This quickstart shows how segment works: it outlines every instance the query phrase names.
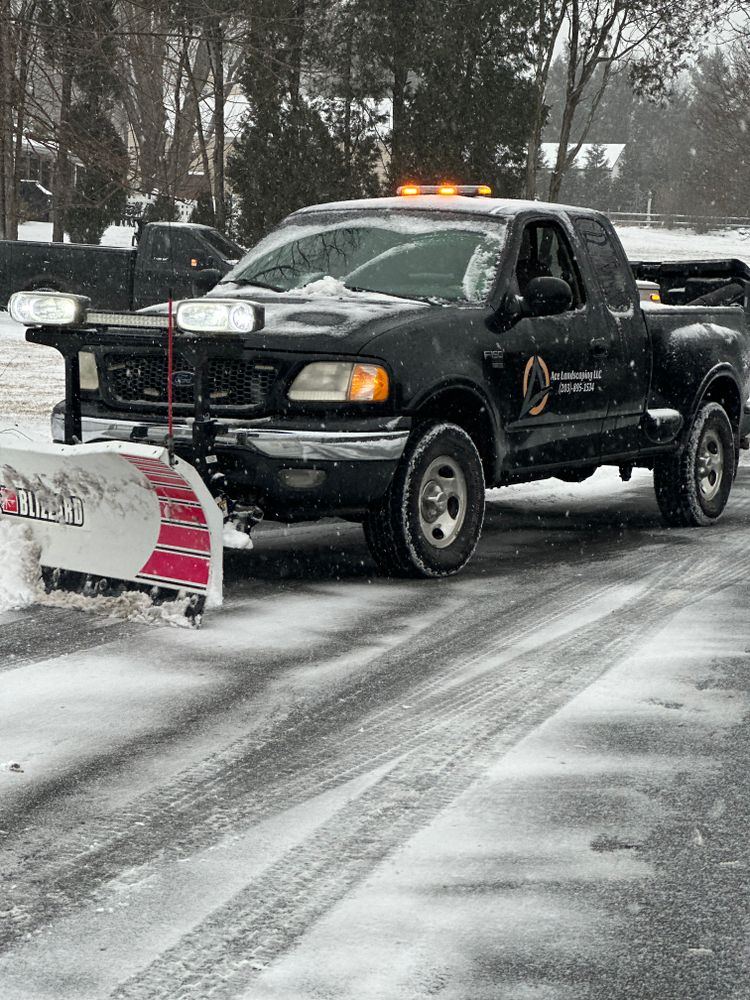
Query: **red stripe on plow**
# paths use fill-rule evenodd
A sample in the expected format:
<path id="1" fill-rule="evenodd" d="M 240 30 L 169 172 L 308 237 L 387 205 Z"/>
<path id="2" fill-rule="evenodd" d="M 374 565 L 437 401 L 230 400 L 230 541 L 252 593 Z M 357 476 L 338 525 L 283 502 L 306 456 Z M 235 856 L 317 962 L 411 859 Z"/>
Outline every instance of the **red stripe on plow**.
<path id="1" fill-rule="evenodd" d="M 207 525 L 205 513 L 200 505 L 193 506 L 183 504 L 177 501 L 160 500 L 160 513 L 163 521 L 172 521 L 185 522 L 192 524 Z"/>
<path id="2" fill-rule="evenodd" d="M 151 556 L 138 575 L 173 581 L 177 584 L 182 584 L 186 586 L 207 586 L 209 579 L 210 560 L 204 557 L 154 551 Z"/>
<path id="3" fill-rule="evenodd" d="M 197 497 L 193 490 L 189 488 L 180 488 L 168 486 L 156 486 L 156 494 L 161 498 L 178 501 L 190 501 L 195 503 L 199 502 Z"/>
<path id="4" fill-rule="evenodd" d="M 211 548 L 209 532 L 182 526 L 162 523 L 158 539 L 157 546 L 161 545 L 176 548 L 209 553 Z"/>

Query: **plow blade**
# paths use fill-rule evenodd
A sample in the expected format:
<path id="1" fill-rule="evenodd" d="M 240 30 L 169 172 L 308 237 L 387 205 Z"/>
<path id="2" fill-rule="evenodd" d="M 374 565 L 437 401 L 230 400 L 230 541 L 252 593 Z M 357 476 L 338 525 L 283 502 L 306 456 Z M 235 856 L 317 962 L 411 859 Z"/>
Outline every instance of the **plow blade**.
<path id="1" fill-rule="evenodd" d="M 79 445 L 46 444 L 21 440 L 9 442 L 0 437 L 0 520 L 27 528 L 39 549 L 42 568 L 81 575 L 101 581 L 102 588 L 121 582 L 152 589 L 155 595 L 194 595 L 192 602 L 196 610 L 222 604 L 222 513 L 194 467 L 177 458 L 171 465 L 165 448 L 120 442 L 108 442 Z"/>

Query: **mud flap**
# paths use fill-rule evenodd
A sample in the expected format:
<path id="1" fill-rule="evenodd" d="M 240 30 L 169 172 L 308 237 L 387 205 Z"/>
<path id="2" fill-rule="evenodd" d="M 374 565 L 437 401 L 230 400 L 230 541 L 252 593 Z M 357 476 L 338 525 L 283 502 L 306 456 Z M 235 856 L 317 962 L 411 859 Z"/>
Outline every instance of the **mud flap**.
<path id="1" fill-rule="evenodd" d="M 41 565 L 50 569 L 73 572 L 109 581 L 121 581 L 196 596 L 210 608 L 222 602 L 222 513 L 198 473 L 191 465 L 177 458 L 171 466 L 166 448 L 129 443 L 107 442 L 78 445 L 45 444 L 18 439 L 8 441 L 4 435 L 0 437 L 0 519 L 28 528 L 40 552 Z"/>

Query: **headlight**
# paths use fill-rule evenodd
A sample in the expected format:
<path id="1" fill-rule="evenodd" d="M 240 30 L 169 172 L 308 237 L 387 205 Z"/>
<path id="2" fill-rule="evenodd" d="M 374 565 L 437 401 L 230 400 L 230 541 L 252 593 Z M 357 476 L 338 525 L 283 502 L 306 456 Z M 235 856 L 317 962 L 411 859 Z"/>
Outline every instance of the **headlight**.
<path id="1" fill-rule="evenodd" d="M 246 334 L 261 329 L 264 324 L 264 310 L 262 306 L 252 302 L 227 299 L 207 299 L 186 300 L 179 303 L 176 310 L 176 324 L 182 331 L 211 334 Z"/>
<path id="2" fill-rule="evenodd" d="M 385 369 L 378 365 L 359 363 L 335 362 L 314 362 L 305 366 L 295 379 L 288 392 L 288 397 L 293 401 L 368 402 L 381 402 L 387 400 L 389 393 L 389 378 Z"/>
<path id="3" fill-rule="evenodd" d="M 27 326 L 49 326 L 66 327 L 79 326 L 85 323 L 89 299 L 83 296 L 62 293 L 25 291 L 14 293 L 10 298 L 8 307 L 11 316 L 15 321 Z"/>

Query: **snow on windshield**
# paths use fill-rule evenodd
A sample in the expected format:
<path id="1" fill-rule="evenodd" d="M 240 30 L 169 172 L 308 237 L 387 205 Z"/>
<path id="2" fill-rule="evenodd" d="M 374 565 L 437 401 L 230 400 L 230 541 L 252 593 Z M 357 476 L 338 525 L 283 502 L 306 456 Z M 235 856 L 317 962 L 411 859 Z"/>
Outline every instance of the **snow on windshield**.
<path id="1" fill-rule="evenodd" d="M 336 289 L 338 295 L 344 290 L 417 298 L 478 303 L 487 299 L 505 242 L 506 228 L 504 222 L 493 219 L 460 219 L 432 214 L 428 217 L 393 213 L 322 213 L 313 222 L 285 224 L 260 243 L 226 276 L 225 281 L 259 285 L 277 292 L 312 289 L 319 294 L 326 288 Z"/>

